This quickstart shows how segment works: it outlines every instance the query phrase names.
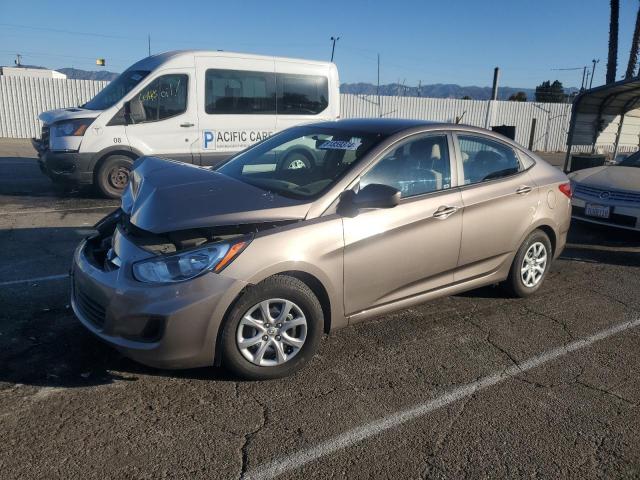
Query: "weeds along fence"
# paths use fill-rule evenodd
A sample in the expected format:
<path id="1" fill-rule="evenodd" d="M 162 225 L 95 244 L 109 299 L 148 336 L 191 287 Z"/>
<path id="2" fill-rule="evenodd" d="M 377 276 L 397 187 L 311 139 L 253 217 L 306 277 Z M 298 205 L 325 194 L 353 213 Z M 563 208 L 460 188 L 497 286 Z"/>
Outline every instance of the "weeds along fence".
<path id="1" fill-rule="evenodd" d="M 380 104 L 377 96 L 341 94 L 341 114 L 343 118 L 364 117 L 375 117 L 412 118 L 446 122 L 454 122 L 460 118 L 460 123 L 488 128 L 503 125 L 515 126 L 516 141 L 525 146 L 529 146 L 533 119 L 535 119 L 535 131 L 533 135 L 533 149 L 540 151 L 564 151 L 572 106 L 565 104 L 552 104 L 528 102 L 488 101 L 411 97 L 380 96 Z M 40 133 L 39 113 L 53 109 L 79 106 L 89 100 L 108 83 L 99 81 L 0 76 L 0 138 L 26 138 L 37 137 Z"/>

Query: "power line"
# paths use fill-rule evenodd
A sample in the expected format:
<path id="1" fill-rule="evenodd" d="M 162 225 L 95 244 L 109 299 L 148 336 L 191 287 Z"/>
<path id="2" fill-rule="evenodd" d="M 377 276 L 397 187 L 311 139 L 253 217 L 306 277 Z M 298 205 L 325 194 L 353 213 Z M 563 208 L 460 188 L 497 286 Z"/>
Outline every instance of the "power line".
<path id="1" fill-rule="evenodd" d="M 125 39 L 133 39 L 138 40 L 144 37 L 123 36 L 119 35 L 105 34 L 93 32 L 84 32 L 51 28 L 49 27 L 32 26 L 16 24 L 4 23 L 0 23 L 0 26 L 6 27 L 27 29 L 34 30 L 47 31 L 57 33 L 67 34 L 74 35 L 91 36 L 104 38 Z"/>

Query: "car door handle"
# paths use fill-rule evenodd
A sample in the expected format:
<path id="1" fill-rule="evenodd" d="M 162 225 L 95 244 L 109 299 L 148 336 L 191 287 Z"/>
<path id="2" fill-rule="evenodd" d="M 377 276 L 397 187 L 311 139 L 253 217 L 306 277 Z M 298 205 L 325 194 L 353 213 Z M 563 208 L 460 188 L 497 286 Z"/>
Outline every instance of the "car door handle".
<path id="1" fill-rule="evenodd" d="M 180 127 L 189 128 L 187 127 L 192 127 L 195 125 L 192 123 L 187 122 L 180 124 Z"/>
<path id="2" fill-rule="evenodd" d="M 433 217 L 434 217 L 438 219 L 443 220 L 447 218 L 458 211 L 458 208 L 453 206 L 448 206 L 444 205 L 446 206 L 441 206 L 433 213 Z"/>
<path id="3" fill-rule="evenodd" d="M 529 186 L 525 185 L 521 186 L 516 190 L 516 192 L 517 194 L 522 195 L 527 194 L 531 192 L 533 188 Z"/>

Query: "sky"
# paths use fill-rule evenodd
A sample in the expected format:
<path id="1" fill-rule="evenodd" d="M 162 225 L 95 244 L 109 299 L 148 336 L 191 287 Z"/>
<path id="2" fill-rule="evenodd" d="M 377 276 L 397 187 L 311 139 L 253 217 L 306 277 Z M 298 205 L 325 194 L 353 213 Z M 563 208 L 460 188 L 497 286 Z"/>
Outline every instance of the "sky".
<path id="1" fill-rule="evenodd" d="M 335 59 L 342 82 L 377 82 L 377 53 L 381 60 L 381 83 L 404 82 L 409 85 L 440 83 L 486 86 L 491 84 L 494 66 L 501 67 L 501 86 L 532 88 L 543 81 L 559 79 L 566 86 L 580 86 L 583 66 L 599 58 L 593 86 L 604 83 L 608 42 L 609 0 L 496 0 L 488 1 L 466 0 L 432 1 L 289 0 L 165 1 L 50 1 L 0 0 L 0 65 L 12 65 L 17 53 L 22 53 L 22 63 L 56 68 L 71 67 L 96 71 L 95 58 L 106 58 L 106 70 L 120 72 L 148 54 L 147 35 L 151 36 L 151 53 L 181 49 L 212 49 L 323 60 L 330 60 L 332 35 L 341 37 L 336 44 Z M 618 79 L 625 73 L 639 0 L 621 0 Z"/>

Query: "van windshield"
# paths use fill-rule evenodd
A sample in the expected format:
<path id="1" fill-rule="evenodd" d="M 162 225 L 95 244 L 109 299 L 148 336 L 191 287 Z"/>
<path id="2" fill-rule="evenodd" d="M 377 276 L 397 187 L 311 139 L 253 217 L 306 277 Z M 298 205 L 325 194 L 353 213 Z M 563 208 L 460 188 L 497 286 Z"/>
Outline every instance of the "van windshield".
<path id="1" fill-rule="evenodd" d="M 386 137 L 377 133 L 364 133 L 332 128 L 297 127 L 287 130 L 264 141 L 236 156 L 216 169 L 218 172 L 279 195 L 302 199 L 309 199 L 317 197 L 329 189 L 341 178 L 373 147 Z"/>
<path id="2" fill-rule="evenodd" d="M 127 70 L 110 83 L 91 100 L 81 107 L 92 110 L 104 110 L 110 107 L 120 100 L 143 80 L 150 72 L 142 70 Z"/>

